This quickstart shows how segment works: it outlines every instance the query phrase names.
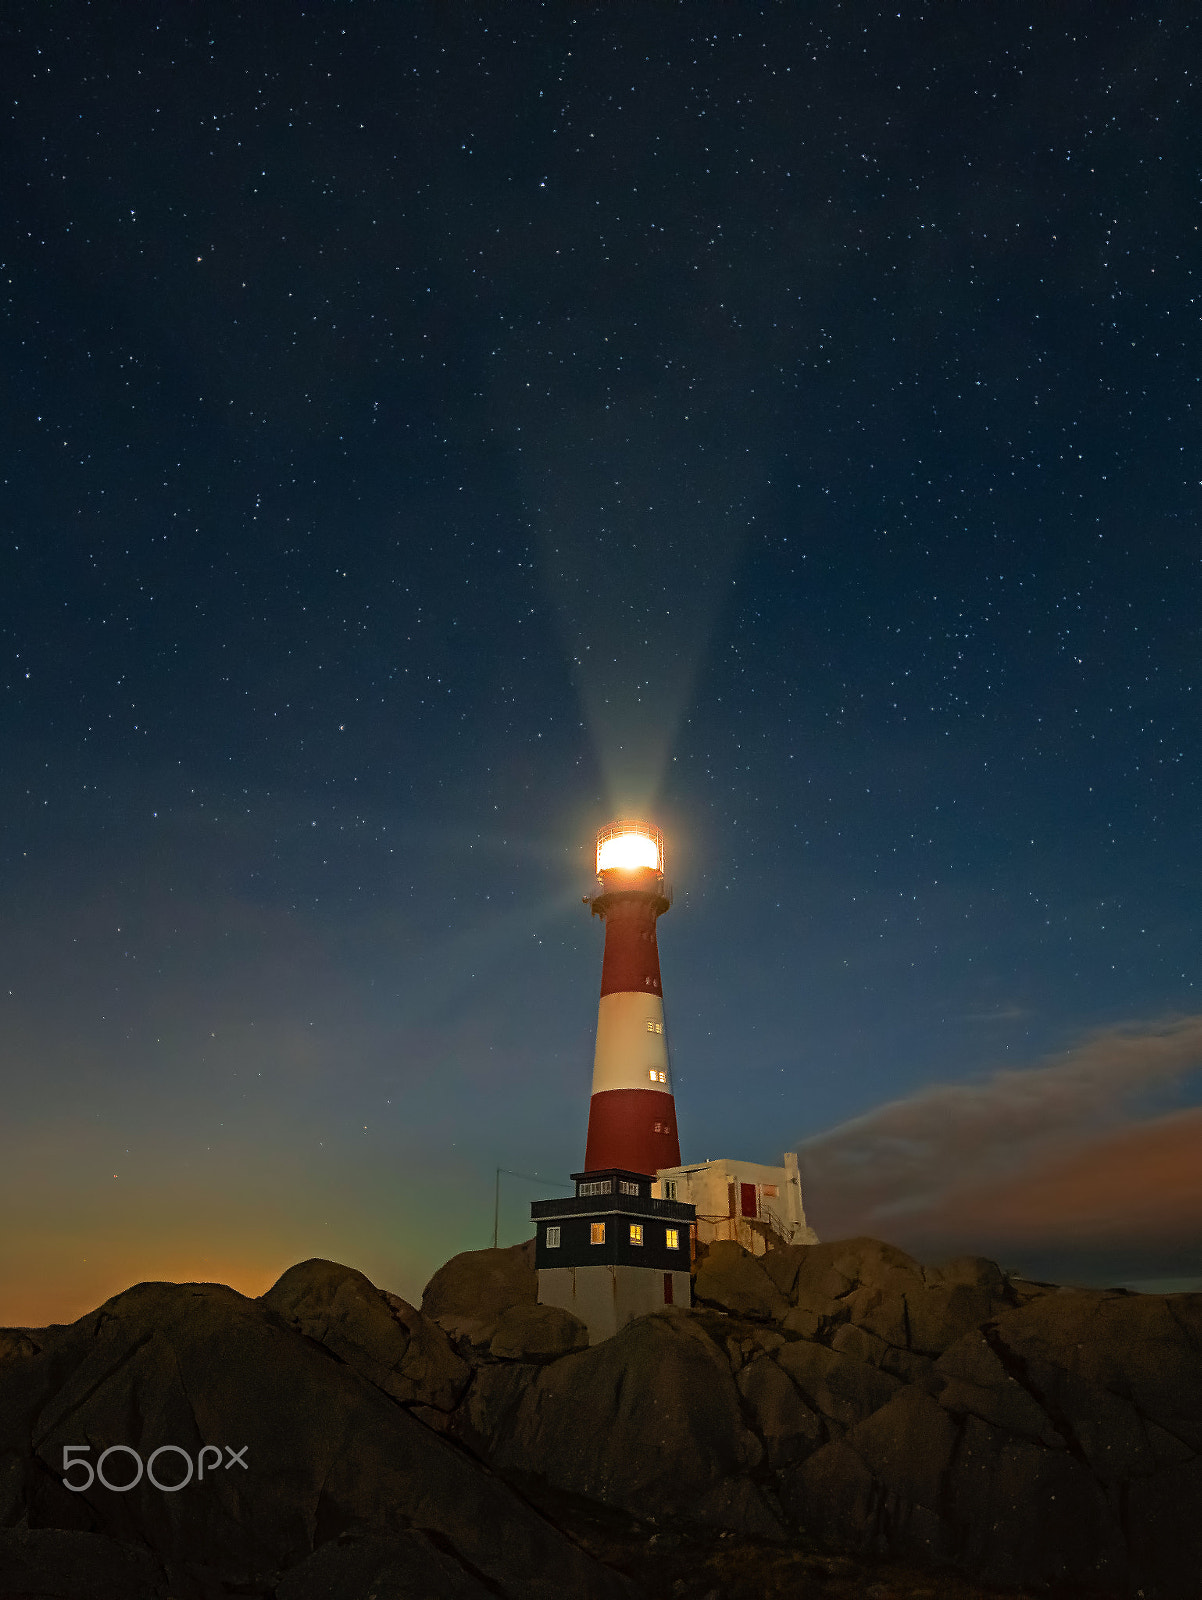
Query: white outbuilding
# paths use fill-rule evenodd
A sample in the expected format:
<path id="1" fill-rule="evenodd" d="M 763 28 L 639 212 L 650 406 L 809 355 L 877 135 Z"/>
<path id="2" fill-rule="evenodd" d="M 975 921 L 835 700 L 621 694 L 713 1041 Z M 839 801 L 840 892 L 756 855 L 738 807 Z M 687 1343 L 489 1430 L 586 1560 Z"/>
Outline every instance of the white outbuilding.
<path id="1" fill-rule="evenodd" d="M 797 1154 L 786 1152 L 781 1168 L 726 1158 L 658 1170 L 651 1192 L 654 1197 L 693 1205 L 696 1212 L 696 1241 L 703 1245 L 719 1240 L 733 1240 L 757 1256 L 783 1244 L 817 1244 L 817 1234 L 806 1224 Z"/>

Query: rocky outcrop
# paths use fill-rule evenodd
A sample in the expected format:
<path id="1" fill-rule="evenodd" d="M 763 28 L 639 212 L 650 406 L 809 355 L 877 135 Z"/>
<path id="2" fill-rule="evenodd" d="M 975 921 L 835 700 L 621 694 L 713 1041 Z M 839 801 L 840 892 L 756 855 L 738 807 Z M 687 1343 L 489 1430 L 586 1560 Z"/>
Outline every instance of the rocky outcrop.
<path id="1" fill-rule="evenodd" d="M 698 1265 L 694 1313 L 656 1313 L 585 1353 L 504 1372 L 478 1365 L 466 1398 L 450 1422 L 501 1470 L 643 1513 L 692 1518 L 758 1538 L 794 1529 L 847 1551 L 951 1564 L 992 1583 L 1039 1588 L 1062 1583 L 1118 1596 L 1194 1597 L 1202 1550 L 1202 1297 L 1066 1291 L 1009 1278 L 987 1259 L 966 1256 L 933 1268 L 878 1240 L 856 1239 L 750 1256 L 733 1244 L 714 1245 Z"/>
<path id="2" fill-rule="evenodd" d="M 489 1354 L 500 1359 L 523 1361 L 547 1361 L 589 1347 L 589 1334 L 587 1325 L 567 1310 L 553 1306 L 535 1305 L 515 1305 L 502 1313 L 489 1345 Z"/>
<path id="3" fill-rule="evenodd" d="M 506 1249 L 464 1252 L 452 1258 L 435 1273 L 423 1292 L 421 1312 L 441 1327 L 462 1348 L 487 1350 L 503 1314 L 515 1306 L 534 1306 L 537 1302 L 537 1276 L 534 1266 L 534 1240 Z"/>
<path id="4" fill-rule="evenodd" d="M 296 1596 L 355 1592 L 361 1568 L 405 1567 L 412 1530 L 421 1530 L 431 1587 L 391 1590 L 399 1594 L 591 1596 L 612 1600 L 628 1591 L 625 1582 L 589 1558 L 468 1454 L 423 1425 L 387 1391 L 394 1374 L 421 1387 L 402 1372 L 415 1338 L 392 1333 L 370 1302 L 367 1280 L 325 1263 L 308 1263 L 270 1292 L 290 1315 L 216 1285 L 142 1284 L 46 1339 L 40 1351 L 0 1361 L 0 1479 L 5 1485 L 0 1570 L 21 1574 L 22 1593 L 102 1595 L 106 1561 L 121 1574 L 122 1600 L 171 1594 L 177 1600 L 199 1600 L 230 1591 L 268 1596 L 287 1580 Z M 64 1446 L 87 1445 L 92 1464 L 109 1445 L 125 1448 L 107 1467 L 110 1480 L 122 1482 L 161 1445 L 175 1446 L 195 1460 L 202 1445 L 243 1450 L 242 1465 L 217 1465 L 176 1493 L 156 1488 L 146 1475 L 125 1494 L 99 1484 L 73 1494 L 62 1482 Z M 66 1590 L 61 1574 L 73 1563 L 87 1569 L 85 1586 Z M 173 1483 L 183 1469 L 179 1455 L 159 1462 L 159 1480 Z M 375 1545 L 340 1548 L 342 1536 L 372 1536 Z"/>
<path id="5" fill-rule="evenodd" d="M 257 1303 L 215 1286 L 140 1285 L 69 1328 L 0 1334 L 0 1592 L 78 1600 L 211 1600 L 230 1591 L 280 1600 L 359 1600 L 359 1596 L 619 1596 L 625 1583 L 555 1528 L 583 1506 L 644 1531 L 630 1545 L 646 1551 L 667 1527 L 676 1542 L 724 1537 L 750 1550 L 812 1552 L 815 1539 L 856 1559 L 905 1561 L 1031 1592 L 1052 1588 L 1128 1600 L 1195 1600 L 1202 1550 L 1202 1297 L 1071 1291 L 1019 1281 L 978 1257 L 930 1267 L 879 1241 L 860 1239 L 747 1256 L 736 1247 L 712 1249 L 699 1268 L 697 1307 L 660 1310 L 589 1349 L 577 1318 L 534 1302 L 529 1249 L 459 1256 L 431 1280 L 421 1312 L 338 1264 L 312 1260 L 292 1269 Z M 60 1481 L 64 1444 L 127 1445 L 143 1454 L 169 1443 L 195 1454 L 201 1443 L 247 1446 L 247 1470 L 224 1469 L 174 1495 L 149 1488 L 72 1494 Z"/>
<path id="6" fill-rule="evenodd" d="M 360 1271 L 317 1258 L 291 1267 L 261 1299 L 302 1335 L 315 1340 L 394 1399 L 449 1410 L 457 1404 L 470 1380 L 470 1368 L 454 1352 L 440 1327 L 401 1298 L 377 1289 Z"/>
<path id="7" fill-rule="evenodd" d="M 710 1246 L 706 1255 L 698 1264 L 694 1287 L 696 1302 L 751 1319 L 770 1320 L 783 1316 L 789 1305 L 757 1259 L 733 1241 L 719 1241 Z"/>
<path id="8" fill-rule="evenodd" d="M 498 1416 L 487 1445 L 496 1467 L 641 1514 L 711 1518 L 721 1524 L 731 1521 L 748 1531 L 772 1533 L 781 1531 L 747 1476 L 763 1461 L 764 1449 L 745 1420 L 727 1359 L 687 1312 L 666 1311 L 633 1321 L 612 1338 L 542 1369 Z M 723 1514 L 733 1489 L 739 1506 L 733 1517 Z"/>

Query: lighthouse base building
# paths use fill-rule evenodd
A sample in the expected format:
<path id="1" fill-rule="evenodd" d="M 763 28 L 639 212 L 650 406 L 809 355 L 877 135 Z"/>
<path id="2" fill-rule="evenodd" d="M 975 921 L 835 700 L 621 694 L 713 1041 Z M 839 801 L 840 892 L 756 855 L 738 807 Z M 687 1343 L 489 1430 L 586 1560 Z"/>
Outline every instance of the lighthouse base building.
<path id="1" fill-rule="evenodd" d="M 653 1196 L 653 1179 L 646 1174 L 615 1168 L 573 1174 L 575 1197 L 532 1203 L 531 1211 L 536 1230 L 536 1262 L 539 1303 L 554 1305 L 573 1313 L 587 1325 L 591 1345 L 610 1337 L 633 1318 L 674 1305 L 688 1308 L 691 1304 L 691 1254 L 695 1207 L 687 1202 Z"/>

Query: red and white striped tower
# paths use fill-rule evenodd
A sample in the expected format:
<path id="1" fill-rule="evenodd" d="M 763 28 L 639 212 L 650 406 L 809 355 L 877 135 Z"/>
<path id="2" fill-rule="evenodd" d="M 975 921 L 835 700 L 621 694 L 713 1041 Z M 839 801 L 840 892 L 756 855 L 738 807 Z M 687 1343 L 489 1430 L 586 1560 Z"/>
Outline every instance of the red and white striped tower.
<path id="1" fill-rule="evenodd" d="M 612 1169 L 653 1175 L 660 1169 L 681 1164 L 668 1054 L 656 931 L 657 918 L 669 909 L 670 899 L 665 893 L 663 842 L 659 830 L 641 822 L 619 821 L 600 831 L 597 838 L 597 874 L 602 892 L 586 901 L 605 924 L 604 955 L 585 1164 L 587 1173 Z"/>

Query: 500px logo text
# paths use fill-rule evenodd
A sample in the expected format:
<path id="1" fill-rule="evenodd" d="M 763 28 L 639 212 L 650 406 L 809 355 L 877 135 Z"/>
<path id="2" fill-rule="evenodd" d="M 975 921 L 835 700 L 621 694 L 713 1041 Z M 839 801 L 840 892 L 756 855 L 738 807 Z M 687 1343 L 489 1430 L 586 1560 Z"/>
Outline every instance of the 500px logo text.
<path id="1" fill-rule="evenodd" d="M 94 1465 L 80 1456 L 93 1450 L 91 1445 L 68 1445 L 63 1447 L 63 1484 L 74 1492 L 86 1492 L 96 1481 L 113 1492 L 126 1493 L 140 1483 L 144 1474 L 151 1485 L 164 1492 L 177 1492 L 191 1483 L 194 1474 L 198 1482 L 203 1481 L 207 1467 L 210 1477 L 215 1469 L 228 1470 L 235 1465 L 249 1471 L 244 1458 L 249 1447 L 245 1445 L 236 1451 L 228 1446 L 204 1445 L 198 1450 L 195 1465 L 189 1453 L 181 1447 L 168 1444 L 155 1449 L 144 1464 L 138 1451 L 124 1444 L 107 1446 Z M 113 1482 L 105 1473 L 107 1459 L 117 1454 L 131 1456 L 137 1470 L 129 1482 Z M 156 1463 L 164 1456 L 182 1457 L 186 1475 L 176 1482 L 161 1482 L 155 1471 Z M 71 1481 L 67 1474 L 73 1469 L 82 1469 L 87 1475 L 85 1481 Z"/>

